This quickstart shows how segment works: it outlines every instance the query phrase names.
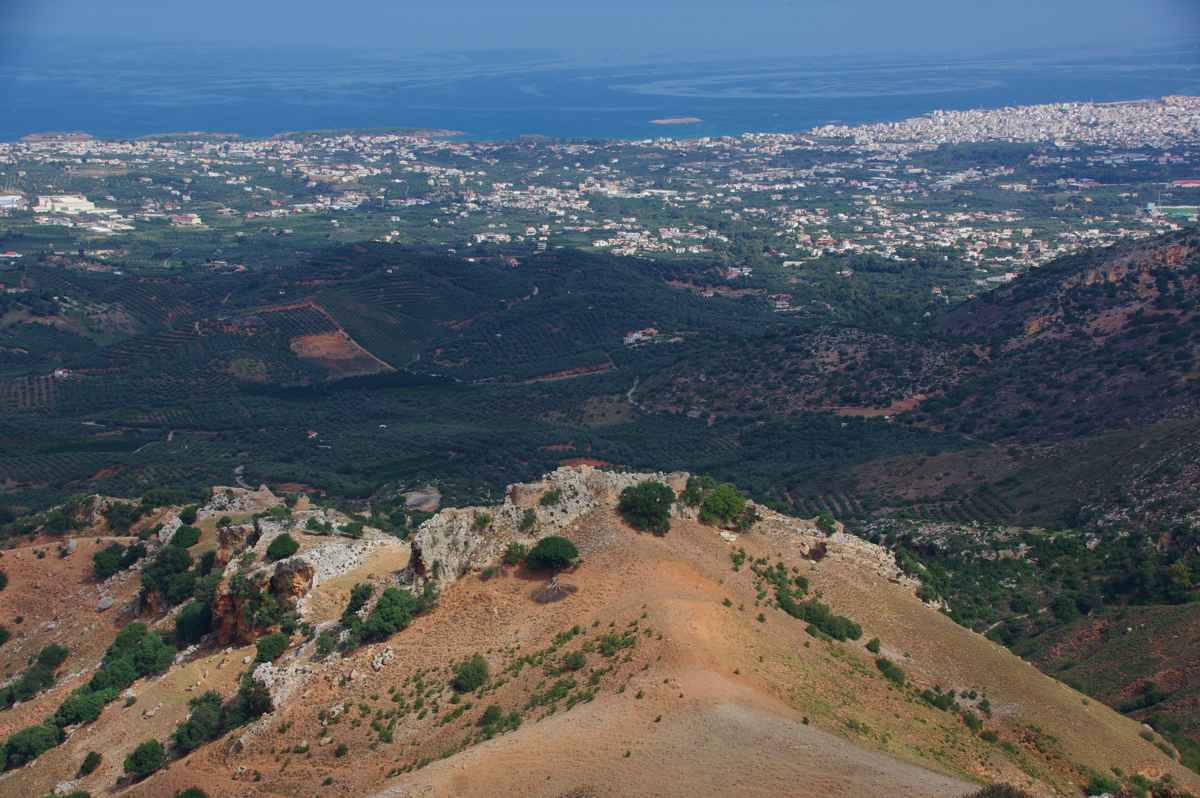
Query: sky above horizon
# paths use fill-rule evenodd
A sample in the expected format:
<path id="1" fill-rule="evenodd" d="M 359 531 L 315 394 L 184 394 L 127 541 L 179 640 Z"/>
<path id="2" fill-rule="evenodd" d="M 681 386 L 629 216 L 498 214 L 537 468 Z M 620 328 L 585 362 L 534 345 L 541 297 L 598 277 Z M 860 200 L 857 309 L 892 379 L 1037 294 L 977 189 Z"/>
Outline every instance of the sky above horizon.
<path id="1" fill-rule="evenodd" d="M 941 54 L 1052 48 L 1114 47 L 1128 50 L 1166 40 L 1200 37 L 1200 0 L 817 0 L 608 0 L 587 4 L 558 0 L 457 0 L 451 4 L 405 0 L 187 0 L 53 0 L 0 0 L 0 47 L 10 51 L 36 46 L 36 41 L 100 37 L 152 43 L 223 43 L 261 47 L 321 46 L 432 50 L 541 48 L 595 52 L 615 51 L 655 54 L 714 51 L 729 55 L 782 54 L 800 55 L 921 52 Z"/>

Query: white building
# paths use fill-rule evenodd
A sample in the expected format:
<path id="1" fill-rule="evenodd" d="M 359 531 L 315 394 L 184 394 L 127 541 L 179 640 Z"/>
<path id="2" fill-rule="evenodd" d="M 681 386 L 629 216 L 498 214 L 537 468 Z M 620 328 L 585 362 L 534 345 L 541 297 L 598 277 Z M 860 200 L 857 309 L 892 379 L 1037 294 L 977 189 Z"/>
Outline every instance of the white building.
<path id="1" fill-rule="evenodd" d="M 38 197 L 38 202 L 33 211 L 43 213 L 62 213 L 70 215 L 96 212 L 96 206 L 82 195 L 48 195 Z"/>
<path id="2" fill-rule="evenodd" d="M 0 194 L 0 211 L 22 210 L 27 207 L 26 199 L 22 196 L 17 194 Z"/>

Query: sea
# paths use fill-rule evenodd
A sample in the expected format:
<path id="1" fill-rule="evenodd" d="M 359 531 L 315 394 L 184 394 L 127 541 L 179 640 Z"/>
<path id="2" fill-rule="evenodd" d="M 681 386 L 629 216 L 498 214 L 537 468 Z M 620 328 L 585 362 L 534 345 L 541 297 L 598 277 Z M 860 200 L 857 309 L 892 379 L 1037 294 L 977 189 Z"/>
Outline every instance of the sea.
<path id="1" fill-rule="evenodd" d="M 425 128 L 457 131 L 466 138 L 487 140 L 537 136 L 564 139 L 695 137 L 760 132 L 797 132 L 830 122 L 855 123 L 898 120 L 940 109 L 963 109 L 1074 101 L 1112 102 L 1180 94 L 1200 95 L 1200 42 L 1196 41 L 1126 50 L 1103 49 L 924 56 L 717 56 L 703 53 L 662 55 L 536 51 L 428 52 L 297 48 L 251 49 L 226 46 L 42 43 L 0 55 L 0 141 L 36 133 L 78 131 L 105 138 L 127 138 L 183 131 L 234 133 L 254 137 L 304 130 Z M 664 119 L 689 120 L 681 124 L 655 124 Z"/>

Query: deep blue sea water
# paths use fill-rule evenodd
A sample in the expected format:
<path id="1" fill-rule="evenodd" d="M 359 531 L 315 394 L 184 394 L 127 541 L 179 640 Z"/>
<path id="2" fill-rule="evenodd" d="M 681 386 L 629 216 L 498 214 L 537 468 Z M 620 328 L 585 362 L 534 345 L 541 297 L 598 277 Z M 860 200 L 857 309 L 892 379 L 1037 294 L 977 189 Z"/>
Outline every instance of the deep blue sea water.
<path id="1" fill-rule="evenodd" d="M 513 138 L 527 133 L 566 138 L 632 138 L 804 130 L 823 123 L 895 120 L 935 110 L 1084 100 L 1111 101 L 1200 93 L 1200 42 L 1146 50 L 935 57 L 818 58 L 812 57 L 647 59 L 586 58 L 557 52 L 400 53 L 305 49 L 258 51 L 225 47 L 104 45 L 40 45 L 0 59 L 0 141 L 45 131 L 83 131 L 102 137 L 131 137 L 171 131 L 207 130 L 262 136 L 286 131 L 334 128 L 450 128 L 474 138 Z M 658 126 L 650 120 L 666 117 L 699 117 L 701 122 L 684 126 Z"/>

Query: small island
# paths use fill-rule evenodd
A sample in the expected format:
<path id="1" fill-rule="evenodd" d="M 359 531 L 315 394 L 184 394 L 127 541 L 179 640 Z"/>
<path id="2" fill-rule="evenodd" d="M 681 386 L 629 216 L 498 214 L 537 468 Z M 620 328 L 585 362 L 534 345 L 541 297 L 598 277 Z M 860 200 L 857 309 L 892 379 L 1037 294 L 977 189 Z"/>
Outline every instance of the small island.
<path id="1" fill-rule="evenodd" d="M 649 120 L 651 124 L 660 125 L 683 125 L 699 123 L 703 120 L 699 117 L 685 116 L 671 117 Z"/>

